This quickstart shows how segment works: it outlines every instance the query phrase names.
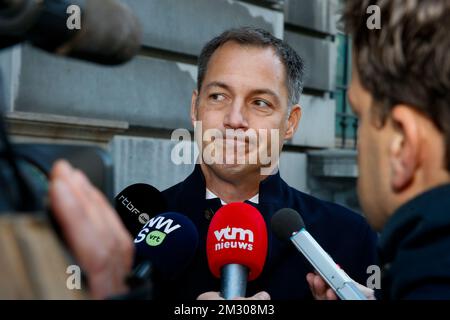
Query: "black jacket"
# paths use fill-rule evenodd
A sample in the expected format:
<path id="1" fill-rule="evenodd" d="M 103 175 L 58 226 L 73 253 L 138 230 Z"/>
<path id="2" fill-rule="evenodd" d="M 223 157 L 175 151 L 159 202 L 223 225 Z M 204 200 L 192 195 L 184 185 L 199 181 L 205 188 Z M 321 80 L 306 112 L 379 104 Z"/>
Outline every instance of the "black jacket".
<path id="1" fill-rule="evenodd" d="M 382 267 L 381 290 L 377 291 L 377 297 L 390 300 L 407 299 L 450 299 L 450 185 L 444 185 L 425 192 L 402 206 L 394 213 L 385 226 L 380 236 L 379 249 L 380 262 Z"/>
<path id="2" fill-rule="evenodd" d="M 280 177 L 278 173 L 261 182 L 259 192 L 259 204 L 253 204 L 262 214 L 268 227 L 268 253 L 264 269 L 260 277 L 247 285 L 247 297 L 261 290 L 267 291 L 273 299 L 298 299 L 313 298 L 306 281 L 306 273 L 312 271 L 310 264 L 296 249 L 290 242 L 283 243 L 276 238 L 270 228 L 270 222 L 272 215 L 280 209 L 288 207 L 297 210 L 302 216 L 307 229 L 318 242 L 345 271 L 358 282 L 365 284 L 368 276 L 366 272 L 368 265 L 375 264 L 376 248 L 376 235 L 368 225 L 363 217 L 341 206 L 320 200 L 289 187 Z M 201 293 L 220 290 L 220 280 L 213 277 L 208 267 L 206 253 L 206 236 L 212 215 L 221 206 L 219 198 L 205 200 L 206 185 L 201 169 L 198 164 L 193 173 L 184 181 L 162 192 L 169 203 L 169 210 L 186 214 L 198 228 L 200 238 L 197 253 L 193 261 L 184 273 L 171 283 L 165 283 L 161 289 L 156 289 L 160 297 L 169 299 L 194 299 Z"/>

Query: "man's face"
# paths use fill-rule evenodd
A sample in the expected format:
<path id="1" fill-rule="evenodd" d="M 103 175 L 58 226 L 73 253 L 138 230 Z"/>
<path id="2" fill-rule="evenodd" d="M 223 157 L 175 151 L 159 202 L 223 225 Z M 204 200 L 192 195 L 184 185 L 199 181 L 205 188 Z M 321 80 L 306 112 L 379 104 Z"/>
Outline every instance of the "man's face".
<path id="1" fill-rule="evenodd" d="M 388 133 L 389 127 L 388 125 L 381 126 L 379 117 L 372 109 L 372 104 L 373 100 L 370 94 L 361 84 L 356 69 L 356 65 L 353 66 L 352 79 L 348 93 L 348 97 L 353 111 L 359 119 L 357 152 L 358 150 L 358 164 L 359 174 L 357 187 L 360 203 L 364 213 L 371 224 L 376 230 L 380 230 L 386 221 L 389 213 L 389 204 L 391 197 L 389 180 L 390 174 Z"/>
<path id="2" fill-rule="evenodd" d="M 264 154 L 271 157 L 271 145 L 276 146 L 276 152 L 277 156 L 281 150 L 284 139 L 291 138 L 296 129 L 287 131 L 289 126 L 288 117 L 288 92 L 286 82 L 286 74 L 284 66 L 271 48 L 262 48 L 250 46 L 243 46 L 233 42 L 227 42 L 214 52 L 209 62 L 200 92 L 194 92 L 192 99 L 191 114 L 192 121 L 201 121 L 203 133 L 210 129 L 216 129 L 224 138 L 207 139 L 202 142 L 203 151 L 210 151 L 212 146 L 215 152 L 221 152 L 222 164 L 214 163 L 208 165 L 215 173 L 225 178 L 236 178 L 246 173 L 258 171 L 261 167 L 260 155 Z M 238 132 L 248 134 L 247 139 L 235 139 L 229 136 Z M 300 109 L 296 107 L 298 114 L 297 121 L 294 126 L 296 128 L 299 119 Z M 271 130 L 276 133 L 276 137 L 271 139 Z M 257 139 L 248 138 L 256 132 Z M 257 159 L 256 163 L 250 161 L 255 155 Z M 243 153 L 245 159 L 239 163 L 238 159 L 242 160 Z M 263 142 L 262 137 L 268 138 Z"/>

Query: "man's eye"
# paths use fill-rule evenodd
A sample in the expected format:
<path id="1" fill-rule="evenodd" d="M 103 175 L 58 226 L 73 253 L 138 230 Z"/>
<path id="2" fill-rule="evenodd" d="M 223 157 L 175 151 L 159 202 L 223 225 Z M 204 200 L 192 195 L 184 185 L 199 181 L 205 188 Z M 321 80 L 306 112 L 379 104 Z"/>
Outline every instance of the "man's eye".
<path id="1" fill-rule="evenodd" d="M 219 101 L 223 101 L 225 100 L 225 96 L 223 94 L 219 94 L 215 93 L 213 94 L 211 94 L 210 97 L 211 100 L 221 102 Z"/>
<path id="2" fill-rule="evenodd" d="M 257 99 L 259 100 L 255 100 L 254 103 L 254 104 L 258 106 L 258 107 L 265 108 L 269 107 L 270 105 L 269 103 L 263 100 Z"/>

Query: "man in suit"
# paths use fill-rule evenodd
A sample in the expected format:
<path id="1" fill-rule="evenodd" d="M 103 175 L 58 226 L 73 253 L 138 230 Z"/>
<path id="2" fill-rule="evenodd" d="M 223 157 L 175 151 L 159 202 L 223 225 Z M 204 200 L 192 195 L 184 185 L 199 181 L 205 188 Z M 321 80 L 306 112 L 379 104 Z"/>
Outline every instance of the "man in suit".
<path id="1" fill-rule="evenodd" d="M 352 276 L 365 283 L 367 267 L 375 263 L 375 247 L 376 235 L 361 216 L 341 206 L 320 200 L 288 186 L 280 177 L 277 166 L 277 160 L 285 140 L 292 138 L 300 121 L 301 109 L 298 104 L 303 82 L 303 61 L 289 45 L 264 30 L 253 28 L 240 28 L 226 31 L 206 44 L 199 57 L 197 89 L 193 92 L 191 104 L 191 119 L 193 124 L 201 124 L 202 130 L 197 142 L 201 151 L 195 170 L 186 180 L 164 191 L 170 210 L 186 214 L 198 228 L 200 239 L 197 253 L 189 268 L 172 282 L 162 285 L 167 294 L 161 293 L 161 297 L 187 299 L 219 298 L 220 280 L 213 277 L 208 268 L 206 253 L 206 235 L 212 215 L 224 204 L 234 202 L 246 202 L 256 207 L 262 214 L 268 226 L 274 213 L 281 208 L 290 207 L 300 212 L 308 229 L 329 254 Z M 279 299 L 305 299 L 312 298 L 305 276 L 312 269 L 308 262 L 291 244 L 279 241 L 268 227 L 268 256 L 261 276 L 248 284 L 247 295 L 252 296 L 259 293 L 257 297 Z M 271 161 L 262 161 L 260 155 L 267 155 Z M 214 135 L 216 139 L 209 139 L 204 136 Z"/>

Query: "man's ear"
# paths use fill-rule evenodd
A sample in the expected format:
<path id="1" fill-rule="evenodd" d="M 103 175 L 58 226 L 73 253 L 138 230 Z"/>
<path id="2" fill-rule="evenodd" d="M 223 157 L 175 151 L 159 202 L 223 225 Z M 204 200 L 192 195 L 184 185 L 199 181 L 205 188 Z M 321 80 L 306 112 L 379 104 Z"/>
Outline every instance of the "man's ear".
<path id="1" fill-rule="evenodd" d="M 393 136 L 390 142 L 389 151 L 391 177 L 390 181 L 392 189 L 395 191 L 400 191 L 406 188 L 413 180 L 416 169 L 420 163 L 420 132 L 419 119 L 420 115 L 408 106 L 400 105 L 394 107 L 391 113 L 391 119 L 394 129 Z"/>
<path id="2" fill-rule="evenodd" d="M 287 120 L 287 129 L 285 134 L 284 139 L 287 140 L 291 139 L 295 133 L 298 127 L 300 119 L 301 119 L 302 112 L 301 107 L 299 104 L 295 104 L 297 105 L 292 106 L 292 108 L 289 116 Z"/>
<path id="3" fill-rule="evenodd" d="M 197 121 L 198 114 L 197 113 L 197 107 L 198 91 L 196 90 L 194 90 L 192 94 L 191 101 L 191 110 L 190 114 L 192 125 L 194 126 L 195 121 Z"/>

